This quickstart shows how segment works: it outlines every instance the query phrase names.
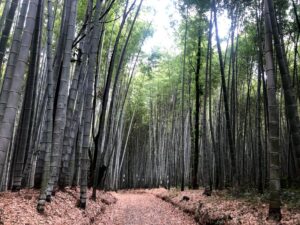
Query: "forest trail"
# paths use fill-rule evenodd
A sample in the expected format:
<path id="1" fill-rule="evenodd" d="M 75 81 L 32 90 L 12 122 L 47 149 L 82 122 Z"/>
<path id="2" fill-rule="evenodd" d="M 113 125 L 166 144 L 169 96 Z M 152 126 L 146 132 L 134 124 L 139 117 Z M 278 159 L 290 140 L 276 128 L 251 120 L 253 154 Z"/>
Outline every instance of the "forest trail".
<path id="1" fill-rule="evenodd" d="M 192 225 L 196 224 L 193 219 L 179 209 L 174 207 L 170 204 L 163 201 L 151 194 L 146 193 L 142 192 L 138 193 L 124 192 L 118 193 L 113 193 L 113 195 L 117 200 L 116 204 L 111 205 L 105 212 L 103 216 L 101 216 L 101 222 L 98 224 L 105 225 L 171 225 L 181 225 L 183 224 L 188 225 Z M 97 224 L 99 223 L 96 221 L 94 222 Z"/>
<path id="2" fill-rule="evenodd" d="M 108 192 L 98 191 L 96 201 L 91 200 L 92 190 L 88 190 L 88 203 L 85 210 L 80 209 L 76 206 L 80 192 L 80 188 L 67 188 L 63 191 L 58 191 L 53 198 L 51 204 L 47 203 L 45 209 L 45 213 L 38 213 L 36 209 L 36 204 L 39 195 L 39 191 L 34 189 L 23 189 L 19 192 L 4 192 L 0 193 L 0 225 L 99 225 L 195 225 L 196 221 L 200 224 L 219 224 L 238 225 L 242 224 L 261 225 L 276 225 L 276 222 L 266 220 L 268 213 L 268 205 L 258 199 L 258 196 L 250 196 L 251 200 L 243 198 L 235 198 L 225 191 L 214 191 L 210 197 L 202 195 L 204 189 L 192 190 L 186 190 L 182 192 L 176 189 L 167 190 L 163 188 L 153 189 L 124 190 L 116 192 Z M 281 225 L 289 225 L 300 224 L 300 210 L 296 208 L 288 208 L 286 204 L 282 208 L 282 216 Z"/>

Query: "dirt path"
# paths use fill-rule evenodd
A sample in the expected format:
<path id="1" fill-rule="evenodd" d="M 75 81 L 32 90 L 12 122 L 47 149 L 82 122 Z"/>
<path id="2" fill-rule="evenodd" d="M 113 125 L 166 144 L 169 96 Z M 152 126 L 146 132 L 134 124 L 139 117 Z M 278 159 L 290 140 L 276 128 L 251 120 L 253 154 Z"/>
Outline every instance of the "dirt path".
<path id="1" fill-rule="evenodd" d="M 178 209 L 148 193 L 134 193 L 127 192 L 123 193 L 114 193 L 113 195 L 118 199 L 116 204 L 111 205 L 100 218 L 100 221 L 95 221 L 95 224 L 108 225 L 184 225 L 194 225 L 196 224 L 193 219 Z"/>

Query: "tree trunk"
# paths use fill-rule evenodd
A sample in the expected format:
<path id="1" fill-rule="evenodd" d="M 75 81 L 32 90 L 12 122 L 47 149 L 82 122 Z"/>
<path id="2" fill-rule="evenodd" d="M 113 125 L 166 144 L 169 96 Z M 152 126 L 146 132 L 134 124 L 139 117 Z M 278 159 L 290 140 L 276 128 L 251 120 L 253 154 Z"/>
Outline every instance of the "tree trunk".
<path id="1" fill-rule="evenodd" d="M 3 29 L 0 41 L 0 72 L 3 64 L 4 55 L 5 57 L 6 46 L 10 33 L 13 22 L 15 15 L 16 10 L 19 2 L 19 0 L 13 0 L 11 4 L 10 9 L 6 18 L 4 29 Z"/>
<path id="2" fill-rule="evenodd" d="M 48 0 L 48 4 L 47 6 L 48 10 L 47 33 L 47 103 L 46 122 L 45 127 L 46 125 L 46 148 L 43 169 L 43 173 L 40 194 L 37 206 L 37 210 L 40 212 L 44 212 L 44 207 L 46 200 L 46 190 L 49 179 L 50 171 L 50 160 L 52 147 L 53 117 L 54 94 L 53 92 L 54 88 L 53 71 L 53 56 L 52 50 L 53 30 L 54 18 L 53 11 L 53 7 L 52 0 Z"/>
<path id="3" fill-rule="evenodd" d="M 56 104 L 55 115 L 53 123 L 53 130 L 52 151 L 51 155 L 50 176 L 49 183 L 48 181 L 47 196 L 48 200 L 52 199 L 51 198 L 51 194 L 56 183 L 58 179 L 61 160 L 62 149 L 63 145 L 63 137 L 66 121 L 66 107 L 68 98 L 68 89 L 70 74 L 70 68 L 72 45 L 75 33 L 75 26 L 77 11 L 77 0 L 72 0 L 70 6 L 71 7 L 65 10 L 70 10 L 70 17 L 68 21 L 67 29 L 66 44 L 64 50 L 64 57 L 61 70 L 59 84 L 56 91 Z M 68 4 L 67 0 L 64 4 Z"/>
<path id="4" fill-rule="evenodd" d="M 192 185 L 193 189 L 197 189 L 198 187 L 198 169 L 199 151 L 199 147 L 200 127 L 200 123 L 199 125 L 200 119 L 200 88 L 201 90 L 200 83 L 200 77 L 201 57 L 201 31 L 199 30 L 198 42 L 197 49 L 197 62 L 195 76 L 195 89 L 196 93 L 195 110 L 195 123 L 194 144 L 193 164 L 192 169 Z"/>
<path id="5" fill-rule="evenodd" d="M 35 22 L 37 14 L 38 0 L 30 0 L 29 8 L 23 35 L 21 41 L 20 53 L 17 60 L 16 67 L 14 72 L 10 90 L 5 110 L 2 119 L 0 123 L 0 177 L 2 178 L 3 173 L 5 164 L 5 160 L 9 147 L 10 142 L 13 136 L 13 131 L 17 110 L 21 95 L 21 91 L 25 73 L 26 65 L 29 55 L 29 51 L 31 44 L 33 33 L 35 26 Z"/>
<path id="6" fill-rule="evenodd" d="M 185 185 L 185 146 L 184 129 L 185 119 L 184 115 L 185 110 L 184 103 L 184 96 L 185 90 L 184 92 L 185 85 L 186 61 L 187 45 L 187 41 L 188 21 L 188 9 L 186 5 L 185 23 L 185 27 L 184 46 L 183 64 L 182 73 L 182 81 L 181 100 L 181 168 L 181 191 L 184 191 Z"/>
<path id="7" fill-rule="evenodd" d="M 114 70 L 114 65 L 118 47 L 119 45 L 120 40 L 122 31 L 124 27 L 127 16 L 128 16 L 127 11 L 129 1 L 127 0 L 121 23 L 120 26 L 115 42 L 109 65 L 107 77 L 102 99 L 102 107 L 100 115 L 99 124 L 99 128 L 96 137 L 94 137 L 95 145 L 95 151 L 93 161 L 91 167 L 91 174 L 93 174 L 92 178 L 93 182 L 93 198 L 96 199 L 96 190 L 99 183 L 99 179 L 101 178 L 100 174 L 104 174 L 106 167 L 102 166 L 100 172 L 100 167 L 102 163 L 103 166 L 103 160 L 104 154 L 100 155 L 101 146 L 104 138 L 105 125 L 106 117 L 106 113 L 109 97 L 109 92 L 111 84 L 113 74 Z M 131 11 L 132 7 L 130 7 Z"/>
<path id="8" fill-rule="evenodd" d="M 281 76 L 282 84 L 284 91 L 286 115 L 291 133 L 292 138 L 292 142 L 297 159 L 298 165 L 298 170 L 297 172 L 298 176 L 295 181 L 300 185 L 300 122 L 298 112 L 297 100 L 294 92 L 290 78 L 289 70 L 283 41 L 280 38 L 278 26 L 274 10 L 273 0 L 267 0 L 266 3 L 269 9 L 269 15 L 268 19 L 270 20 L 272 32 L 274 40 L 274 47 L 275 47 L 278 64 Z"/>
<path id="9" fill-rule="evenodd" d="M 20 138 L 16 142 L 15 150 L 16 152 L 16 163 L 14 169 L 14 177 L 12 189 L 15 190 L 19 190 L 21 187 L 22 176 L 23 174 L 25 156 L 28 151 L 29 143 L 30 137 L 31 139 L 32 123 L 35 109 L 34 107 L 35 103 L 34 92 L 37 88 L 36 86 L 39 69 L 40 55 L 41 31 L 41 25 L 42 17 L 41 17 L 43 5 L 43 1 L 40 1 L 38 7 L 38 15 L 35 26 L 35 33 L 32 42 L 32 48 L 31 52 L 30 63 L 27 80 L 26 84 L 25 95 L 23 103 L 21 119 L 18 125 L 18 129 L 20 129 Z"/>
<path id="10" fill-rule="evenodd" d="M 274 65 L 272 45 L 272 29 L 269 16 L 268 0 L 264 0 L 265 6 L 265 56 L 266 62 L 267 84 L 268 101 L 269 117 L 269 137 L 268 135 L 269 142 L 270 166 L 270 196 L 269 215 L 269 219 L 280 221 L 281 219 L 281 213 L 280 209 L 281 205 L 280 196 L 280 157 L 279 134 L 279 112 L 278 103 L 276 97 L 276 91 L 274 75 Z"/>
<path id="11" fill-rule="evenodd" d="M 219 58 L 219 62 L 221 75 L 221 82 L 223 94 L 226 124 L 227 133 L 229 145 L 231 164 L 231 168 L 233 180 L 233 184 L 236 185 L 236 165 L 235 148 L 233 140 L 231 125 L 229 111 L 229 107 L 227 90 L 226 86 L 225 73 L 222 54 L 218 32 L 217 13 L 215 0 L 213 0 L 212 5 L 214 14 L 214 18 L 216 35 L 216 39 Z"/>

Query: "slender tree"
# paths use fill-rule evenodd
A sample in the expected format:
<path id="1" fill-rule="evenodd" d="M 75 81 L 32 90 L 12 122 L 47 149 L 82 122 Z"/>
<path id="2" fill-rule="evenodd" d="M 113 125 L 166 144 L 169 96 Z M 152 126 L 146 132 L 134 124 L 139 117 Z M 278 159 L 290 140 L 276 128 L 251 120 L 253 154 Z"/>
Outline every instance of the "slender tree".
<path id="1" fill-rule="evenodd" d="M 274 11 L 273 0 L 268 0 L 266 3 L 269 9 L 269 19 L 272 26 L 272 33 L 274 40 L 274 45 L 276 52 L 277 59 L 281 77 L 282 82 L 282 86 L 284 90 L 285 103 L 287 119 L 288 119 L 291 132 L 292 139 L 292 143 L 294 150 L 296 154 L 298 165 L 298 170 L 297 172 L 298 176 L 297 178 L 299 183 L 300 179 L 300 140 L 300 122 L 298 112 L 298 106 L 295 94 L 293 89 L 289 72 L 285 50 L 283 41 L 279 34 L 278 23 L 276 19 L 275 13 Z"/>
<path id="2" fill-rule="evenodd" d="M 200 91 L 201 93 L 200 86 L 200 76 L 201 56 L 201 31 L 199 30 L 198 44 L 197 57 L 197 62 L 195 74 L 195 89 L 196 93 L 195 110 L 195 125 L 194 146 L 194 151 L 192 173 L 192 185 L 194 189 L 198 188 L 198 170 L 199 150 L 199 146 L 200 126 L 199 124 L 200 120 Z"/>
<path id="3" fill-rule="evenodd" d="M 3 61 L 7 45 L 7 43 L 11 29 L 15 15 L 16 10 L 18 6 L 19 1 L 17 0 L 12 0 L 11 5 L 6 18 L 5 25 L 3 29 L 0 41 L 0 72 L 3 64 Z"/>
<path id="4" fill-rule="evenodd" d="M 228 138 L 229 147 L 231 160 L 231 167 L 233 179 L 234 184 L 236 181 L 236 163 L 235 148 L 233 140 L 231 125 L 229 111 L 229 106 L 227 89 L 226 85 L 225 74 L 223 58 L 221 49 L 220 40 L 218 32 L 217 12 L 215 0 L 213 0 L 212 3 L 212 11 L 213 9 L 215 27 L 217 47 L 218 52 L 220 69 L 221 77 L 221 82 L 224 101 L 224 105 L 226 122 L 226 127 Z"/>
<path id="5" fill-rule="evenodd" d="M 184 191 L 185 183 L 185 140 L 184 134 L 185 114 L 184 98 L 185 94 L 185 83 L 186 63 L 187 45 L 187 41 L 188 21 L 188 9 L 186 5 L 185 14 L 185 24 L 184 43 L 183 63 L 182 68 L 182 76 L 181 98 L 181 171 L 181 191 Z"/>
<path id="6" fill-rule="evenodd" d="M 47 197 L 50 201 L 52 192 L 58 180 L 60 169 L 60 164 L 62 152 L 63 140 L 63 135 L 65 127 L 66 119 L 66 106 L 68 98 L 68 89 L 70 73 L 70 66 L 72 51 L 72 44 L 74 39 L 75 33 L 75 24 L 77 12 L 77 1 L 75 0 L 69 3 L 69 1 L 65 1 L 66 10 L 70 10 L 69 15 L 70 17 L 68 21 L 66 39 L 66 44 L 64 50 L 64 59 L 62 63 L 61 70 L 59 76 L 58 86 L 56 90 L 55 114 L 53 124 L 52 149 L 51 155 L 50 174 L 50 178 L 48 184 L 47 193 Z"/>
<path id="7" fill-rule="evenodd" d="M 279 130 L 279 110 L 278 103 L 276 98 L 275 73 L 275 69 L 273 57 L 272 36 L 272 26 L 270 22 L 269 16 L 269 9 L 267 0 L 264 1 L 265 11 L 265 55 L 266 63 L 267 83 L 268 99 L 269 119 L 268 123 L 269 127 L 269 134 L 268 139 L 269 143 L 270 165 L 270 188 L 271 194 L 270 194 L 269 217 L 270 219 L 279 220 L 281 219 L 281 213 L 280 209 L 281 205 L 280 198 L 280 163 Z"/>
<path id="8" fill-rule="evenodd" d="M 2 119 L 0 123 L 0 157 L 0 177 L 2 178 L 5 167 L 6 156 L 8 152 L 9 148 L 10 141 L 12 140 L 14 123 L 16 117 L 18 105 L 20 100 L 21 94 L 21 90 L 25 72 L 26 64 L 28 60 L 29 56 L 29 51 L 31 44 L 33 33 L 35 26 L 35 22 L 37 14 L 38 2 L 37 0 L 31 0 L 29 6 L 29 10 L 26 18 L 26 22 L 23 35 L 21 40 L 20 51 L 15 68 L 10 91 L 8 95 L 8 99 L 4 113 Z M 1 183 L 3 180 L 1 178 Z"/>

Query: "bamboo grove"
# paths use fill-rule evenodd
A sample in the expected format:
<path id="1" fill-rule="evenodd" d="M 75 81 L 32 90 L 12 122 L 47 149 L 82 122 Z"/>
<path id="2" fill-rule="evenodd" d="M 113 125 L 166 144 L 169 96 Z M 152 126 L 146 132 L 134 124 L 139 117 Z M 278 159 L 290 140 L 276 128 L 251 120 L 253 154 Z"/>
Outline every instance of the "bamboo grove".
<path id="1" fill-rule="evenodd" d="M 41 190 L 37 209 L 42 212 L 46 201 L 51 201 L 51 197 L 57 189 L 69 186 L 80 186 L 80 207 L 85 209 L 87 196 L 87 187 L 94 187 L 93 198 L 96 198 L 96 190 L 107 173 L 107 169 L 116 151 L 120 153 L 125 115 L 125 104 L 143 40 L 150 34 L 149 22 L 137 21 L 143 1 L 123 1 L 119 2 L 98 0 L 94 1 L 78 1 L 74 0 L 60 1 L 26 0 L 19 1 L 15 0 L 4 2 L 1 29 L 1 71 L 3 75 L 1 94 L 1 138 L 0 163 L 1 189 L 17 191 L 25 187 L 35 187 Z M 119 168 L 113 172 L 116 180 L 119 176 Z"/>
<path id="2" fill-rule="evenodd" d="M 299 54 L 299 1 L 271 0 L 216 1 L 212 0 L 184 0 L 174 2 L 181 14 L 182 19 L 173 23 L 178 49 L 172 54 L 160 49 L 153 49 L 152 53 L 143 52 L 143 45 L 154 29 L 149 21 L 142 19 L 147 9 L 143 8 L 143 0 L 0 0 L 0 35 L 0 61 L 1 83 L 0 106 L 0 186 L 2 191 L 8 190 L 17 191 L 23 188 L 39 188 L 40 192 L 37 209 L 42 212 L 57 190 L 70 186 L 80 186 L 79 208 L 86 208 L 87 188 L 93 188 L 92 198 L 96 199 L 97 189 L 102 188 L 113 190 L 124 188 L 149 188 L 161 186 L 169 187 L 192 188 L 205 187 L 205 194 L 210 196 L 212 189 L 232 188 L 237 191 L 253 190 L 270 193 L 270 217 L 280 220 L 280 188 L 299 187 L 300 145 L 299 101 L 300 97 Z M 221 39 L 219 33 L 220 17 L 226 11 L 231 22 L 229 34 Z"/>

